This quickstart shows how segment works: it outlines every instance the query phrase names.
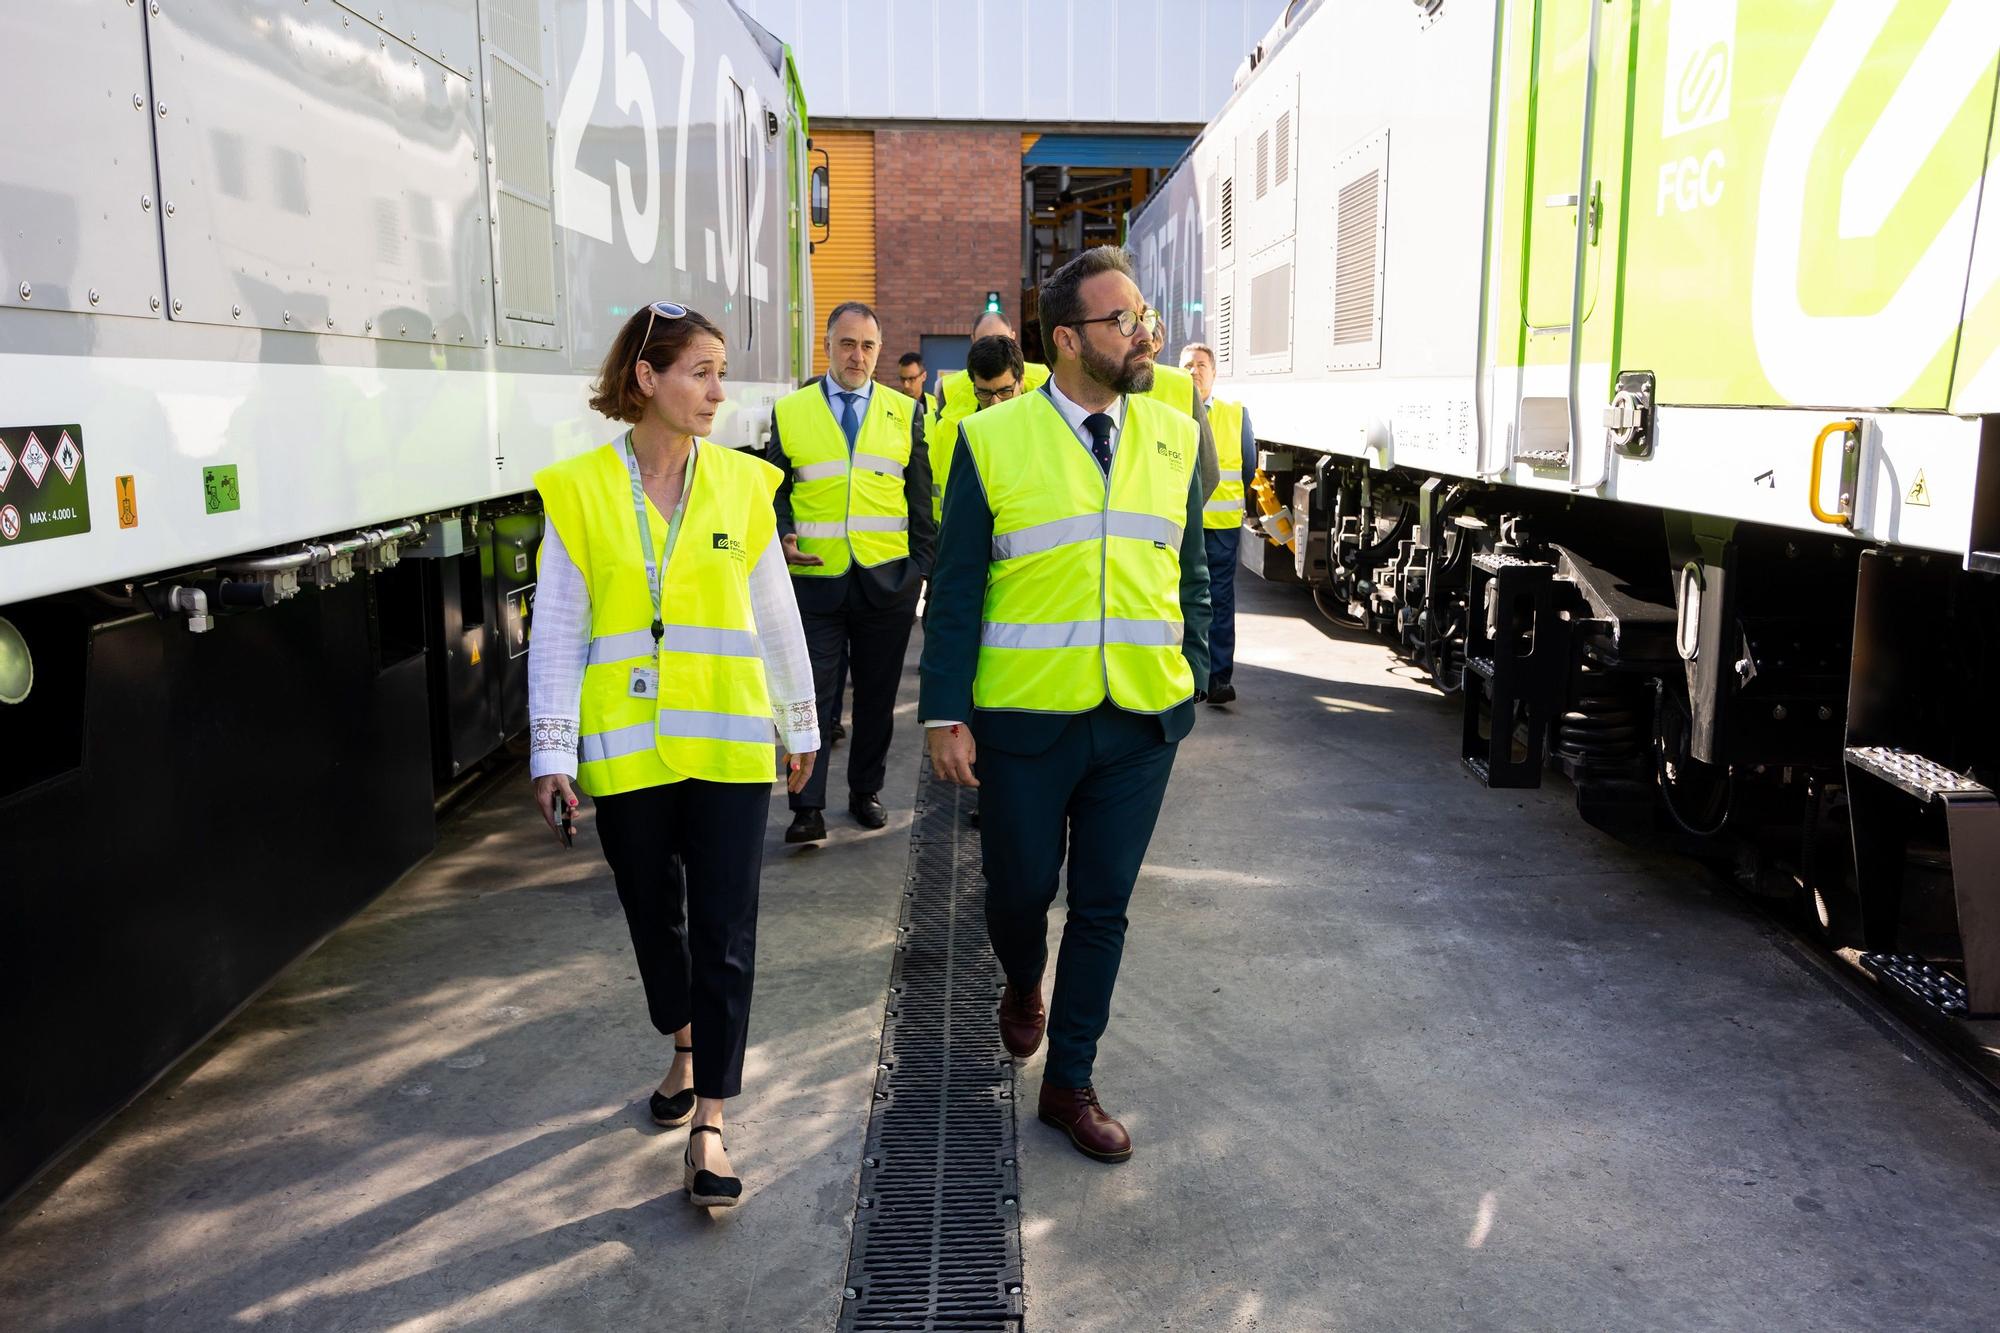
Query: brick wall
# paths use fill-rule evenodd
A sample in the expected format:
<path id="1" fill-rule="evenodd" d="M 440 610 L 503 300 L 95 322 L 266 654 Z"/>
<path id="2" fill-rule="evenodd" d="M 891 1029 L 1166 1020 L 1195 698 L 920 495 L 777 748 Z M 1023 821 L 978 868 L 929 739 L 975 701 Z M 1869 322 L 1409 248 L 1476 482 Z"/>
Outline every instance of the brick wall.
<path id="1" fill-rule="evenodd" d="M 874 136 L 876 240 L 876 306 L 884 325 L 884 348 L 877 379 L 893 383 L 897 356 L 919 348 L 921 334 L 966 335 L 989 290 L 997 290 L 1009 319 L 1019 324 L 1022 257 L 1021 135 L 1018 130 L 878 130 Z"/>

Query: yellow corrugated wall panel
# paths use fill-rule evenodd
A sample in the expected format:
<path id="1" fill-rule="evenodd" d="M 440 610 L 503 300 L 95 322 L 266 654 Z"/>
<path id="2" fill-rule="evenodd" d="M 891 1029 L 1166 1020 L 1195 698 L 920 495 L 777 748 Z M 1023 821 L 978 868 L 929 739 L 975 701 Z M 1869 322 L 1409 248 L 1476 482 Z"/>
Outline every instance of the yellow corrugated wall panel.
<path id="1" fill-rule="evenodd" d="M 829 312 L 842 301 L 857 300 L 873 305 L 877 296 L 874 147 L 872 131 L 820 130 L 811 135 L 813 146 L 826 152 L 829 177 L 829 233 L 826 240 L 817 244 L 810 259 L 816 319 L 812 334 L 815 373 L 825 374 L 827 367 L 823 332 Z"/>
<path id="2" fill-rule="evenodd" d="M 1021 137 L 1021 150 L 1024 157 L 1034 146 L 1041 136 L 1039 132 L 1022 132 Z"/>

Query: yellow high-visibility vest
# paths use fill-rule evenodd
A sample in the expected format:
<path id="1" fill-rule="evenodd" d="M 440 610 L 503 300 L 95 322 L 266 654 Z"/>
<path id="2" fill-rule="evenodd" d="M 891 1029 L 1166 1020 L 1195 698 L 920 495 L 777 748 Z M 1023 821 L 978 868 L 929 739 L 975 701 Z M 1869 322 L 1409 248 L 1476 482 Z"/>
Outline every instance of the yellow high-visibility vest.
<path id="1" fill-rule="evenodd" d="M 934 520 L 941 522 L 943 497 L 955 451 L 960 423 L 978 409 L 969 371 L 961 370 L 948 373 L 941 378 L 940 389 L 943 404 L 927 430 L 926 439 L 932 471 Z M 1048 366 L 1025 361 L 1020 396 L 1042 387 L 1050 377 Z"/>
<path id="2" fill-rule="evenodd" d="M 1161 714 L 1193 696 L 1193 676 L 1182 650 L 1184 627 L 1180 600 L 1181 544 L 1198 445 L 1196 423 L 1141 396 L 1129 396 L 1109 479 L 1046 394 L 1036 391 L 965 419 L 964 436 L 993 518 L 993 538 L 973 695 L 979 708 L 1056 713 L 1088 712 L 1107 698 L 1127 711 Z"/>
<path id="3" fill-rule="evenodd" d="M 913 399 L 877 385 L 871 392 L 851 456 L 833 403 L 818 380 L 779 399 L 774 410 L 780 442 L 793 476 L 791 504 L 800 551 L 821 557 L 821 566 L 791 566 L 796 577 L 838 577 L 854 563 L 868 568 L 909 557 L 909 517 L 903 485 L 911 454 Z"/>
<path id="4" fill-rule="evenodd" d="M 776 734 L 749 590 L 749 572 L 770 545 L 776 528 L 772 502 L 783 473 L 755 456 L 699 440 L 678 538 L 667 552 L 669 521 L 645 501 L 662 592 L 660 607 L 653 606 L 623 440 L 545 468 L 533 477 L 547 515 L 583 576 L 591 603 L 591 639 L 580 699 L 578 787 L 591 796 L 610 795 L 692 778 L 721 782 L 771 782 Z M 657 670 L 657 697 L 635 696 L 631 690 L 634 667 Z"/>
<path id="5" fill-rule="evenodd" d="M 1184 415 L 1192 417 L 1195 413 L 1196 399 L 1192 377 L 1189 373 L 1174 366 L 1155 363 L 1153 383 L 1145 396 L 1163 404 Z"/>
<path id="6" fill-rule="evenodd" d="M 1242 439 L 1243 409 L 1241 404 L 1214 397 L 1209 413 L 1221 479 L 1205 502 L 1203 520 L 1205 529 L 1224 530 L 1240 526 L 1244 515 L 1246 498 L 1242 478 L 1243 456 Z"/>

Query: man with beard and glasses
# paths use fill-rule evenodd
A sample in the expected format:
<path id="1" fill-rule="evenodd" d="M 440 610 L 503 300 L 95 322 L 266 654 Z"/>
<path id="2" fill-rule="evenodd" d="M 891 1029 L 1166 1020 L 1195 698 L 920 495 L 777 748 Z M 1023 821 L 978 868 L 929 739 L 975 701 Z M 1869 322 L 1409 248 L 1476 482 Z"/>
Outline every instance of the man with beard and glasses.
<path id="1" fill-rule="evenodd" d="M 1206 686 L 1209 607 L 1197 422 L 1149 397 L 1158 314 L 1145 305 L 1123 250 L 1099 246 L 1061 267 L 1041 288 L 1039 314 L 1054 373 L 1047 385 L 963 419 L 958 435 L 959 481 L 948 490 L 930 591 L 920 700 L 934 771 L 944 780 L 981 788 L 988 936 L 1007 977 L 998 1015 L 1002 1042 L 1017 1059 L 1033 1056 L 1045 1032 L 1050 1040 L 1037 1113 L 1092 1159 L 1121 1163 L 1132 1154 L 1131 1136 L 1100 1106 L 1093 1082 L 1096 1047 L 1106 1027 L 1124 940 L 1128 902 L 1158 815 L 1179 740 L 1187 734 Z M 1067 906 L 1050 1005 L 1042 1004 L 1048 914 L 1061 882 L 1067 848 Z"/>

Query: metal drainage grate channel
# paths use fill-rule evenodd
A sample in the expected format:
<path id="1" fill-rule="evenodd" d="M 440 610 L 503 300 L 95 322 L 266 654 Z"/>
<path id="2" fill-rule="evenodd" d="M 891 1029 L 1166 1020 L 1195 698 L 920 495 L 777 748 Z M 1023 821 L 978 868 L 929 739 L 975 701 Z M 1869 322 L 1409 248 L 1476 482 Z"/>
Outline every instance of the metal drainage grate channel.
<path id="1" fill-rule="evenodd" d="M 889 986 L 874 1103 L 866 1138 L 840 1328 L 845 1333 L 904 1330 L 1021 1332 L 1023 1312 L 1013 1065 L 998 1042 L 994 1014 L 1002 979 L 986 940 L 978 832 L 967 826 L 961 788 L 934 779 L 926 760 L 920 774 L 903 908 Z"/>

